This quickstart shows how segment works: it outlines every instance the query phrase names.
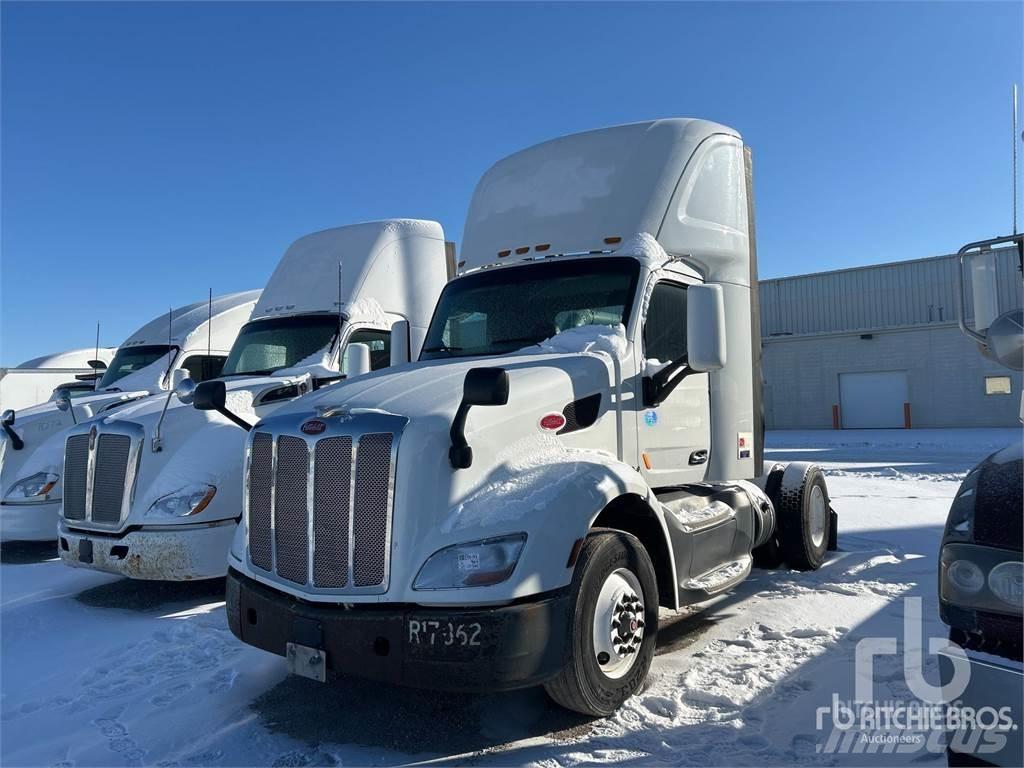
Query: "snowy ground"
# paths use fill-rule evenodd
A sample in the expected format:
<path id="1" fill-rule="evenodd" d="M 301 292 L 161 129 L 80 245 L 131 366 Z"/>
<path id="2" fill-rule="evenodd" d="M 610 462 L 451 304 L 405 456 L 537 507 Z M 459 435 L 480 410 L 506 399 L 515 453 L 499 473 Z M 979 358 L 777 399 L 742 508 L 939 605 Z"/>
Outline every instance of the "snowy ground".
<path id="1" fill-rule="evenodd" d="M 480 696 L 434 694 L 354 681 L 328 686 L 285 676 L 283 660 L 239 644 L 227 630 L 221 597 L 223 583 L 164 586 L 134 582 L 62 566 L 47 546 L 5 545 L 0 568 L 0 675 L 0 762 L 5 765 L 368 765 L 420 762 L 558 766 L 601 763 L 725 765 L 942 763 L 944 757 L 923 752 L 883 755 L 828 755 L 815 750 L 829 735 L 815 729 L 815 708 L 828 705 L 833 694 L 852 699 L 855 641 L 866 636 L 902 637 L 904 596 L 923 599 L 924 637 L 945 635 L 936 615 L 936 553 L 948 505 L 964 472 L 985 455 L 1021 436 L 1018 430 L 917 430 L 913 431 L 785 432 L 769 434 L 769 459 L 812 459 L 826 467 L 833 505 L 840 515 L 840 549 L 819 573 L 757 571 L 737 592 L 685 615 L 663 614 L 658 653 L 646 689 L 612 718 L 593 722 L 548 705 L 542 690 Z M 880 700 L 909 698 L 899 656 L 875 664 L 875 694 Z"/>

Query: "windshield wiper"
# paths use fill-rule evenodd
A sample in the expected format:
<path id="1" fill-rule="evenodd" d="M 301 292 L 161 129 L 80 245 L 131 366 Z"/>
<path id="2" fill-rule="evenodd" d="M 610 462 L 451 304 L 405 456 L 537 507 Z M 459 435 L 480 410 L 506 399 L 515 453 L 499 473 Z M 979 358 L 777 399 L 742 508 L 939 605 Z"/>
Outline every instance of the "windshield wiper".
<path id="1" fill-rule="evenodd" d="M 422 352 L 427 353 L 446 352 L 450 354 L 457 351 L 462 351 L 463 348 L 455 346 L 450 346 L 442 344 L 434 346 L 422 348 Z"/>
<path id="2" fill-rule="evenodd" d="M 225 374 L 222 373 L 218 378 L 225 378 L 243 376 L 266 376 L 272 374 L 276 369 L 267 369 L 263 370 L 245 371 Z"/>

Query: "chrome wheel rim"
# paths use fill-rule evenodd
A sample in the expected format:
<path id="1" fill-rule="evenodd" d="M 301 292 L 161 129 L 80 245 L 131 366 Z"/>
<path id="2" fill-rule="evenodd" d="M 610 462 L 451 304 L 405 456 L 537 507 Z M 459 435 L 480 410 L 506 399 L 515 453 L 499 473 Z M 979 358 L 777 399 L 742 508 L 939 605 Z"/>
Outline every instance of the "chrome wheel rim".
<path id="1" fill-rule="evenodd" d="M 812 543 L 816 548 L 821 546 L 824 540 L 825 536 L 827 516 L 827 506 L 823 491 L 819 485 L 813 485 L 810 492 L 810 531 Z"/>
<path id="2" fill-rule="evenodd" d="M 645 627 L 643 593 L 638 578 L 629 569 L 621 568 L 609 574 L 602 586 L 597 599 L 592 631 L 595 656 L 599 667 L 606 676 L 616 680 L 627 674 L 635 663 L 643 640 Z"/>

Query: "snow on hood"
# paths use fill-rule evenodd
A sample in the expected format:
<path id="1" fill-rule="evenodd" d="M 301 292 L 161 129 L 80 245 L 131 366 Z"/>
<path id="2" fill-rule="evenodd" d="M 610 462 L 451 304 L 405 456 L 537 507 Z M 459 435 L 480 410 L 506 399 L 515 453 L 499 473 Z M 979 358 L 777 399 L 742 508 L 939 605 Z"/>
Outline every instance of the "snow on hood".
<path id="1" fill-rule="evenodd" d="M 470 527 L 492 527 L 524 518 L 531 512 L 551 507 L 554 501 L 570 491 L 574 495 L 594 498 L 596 503 L 614 491 L 615 478 L 608 472 L 607 464 L 612 455 L 602 451 L 566 447 L 551 435 L 535 435 L 516 441 L 497 457 L 496 468 L 490 479 L 451 511 L 439 528 L 444 534 Z"/>
<path id="2" fill-rule="evenodd" d="M 646 232 L 638 232 L 621 244 L 613 253 L 623 256 L 630 256 L 640 259 L 655 262 L 663 262 L 669 259 L 668 254 L 653 236 Z"/>
<path id="3" fill-rule="evenodd" d="M 578 353 L 604 355 L 620 360 L 624 358 L 628 347 L 624 325 L 618 324 L 614 326 L 596 325 L 585 325 L 565 330 L 540 343 L 541 349 L 546 352 L 561 354 Z"/>

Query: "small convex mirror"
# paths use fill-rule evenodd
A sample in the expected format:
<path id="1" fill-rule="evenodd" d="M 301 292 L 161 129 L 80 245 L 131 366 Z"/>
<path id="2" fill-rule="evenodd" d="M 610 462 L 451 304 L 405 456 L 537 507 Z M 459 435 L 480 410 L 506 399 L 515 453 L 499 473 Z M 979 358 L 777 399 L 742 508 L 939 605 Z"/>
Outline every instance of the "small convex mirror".
<path id="1" fill-rule="evenodd" d="M 180 402 L 187 405 L 192 403 L 196 387 L 196 382 L 191 378 L 185 377 L 174 386 L 174 393 Z"/>

